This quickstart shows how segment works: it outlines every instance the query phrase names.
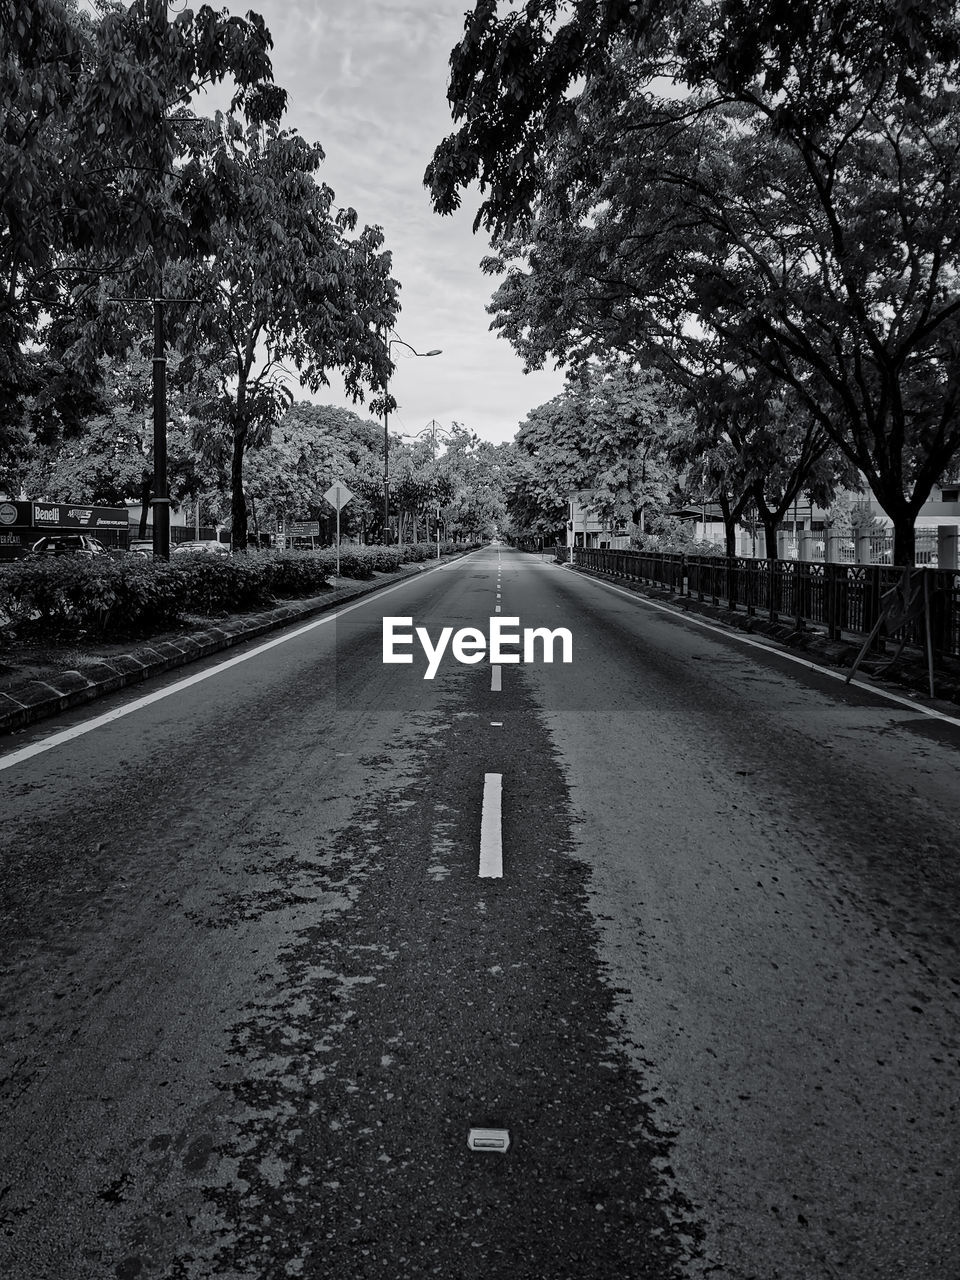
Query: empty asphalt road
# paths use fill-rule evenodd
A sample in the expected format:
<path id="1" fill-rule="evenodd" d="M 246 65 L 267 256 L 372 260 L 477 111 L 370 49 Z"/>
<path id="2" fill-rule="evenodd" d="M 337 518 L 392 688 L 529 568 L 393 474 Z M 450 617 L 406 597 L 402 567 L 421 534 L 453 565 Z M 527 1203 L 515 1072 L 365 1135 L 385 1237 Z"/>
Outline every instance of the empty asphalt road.
<path id="1" fill-rule="evenodd" d="M 0 1275 L 15 1280 L 253 1280 L 454 1277 L 500 1280 L 820 1280 L 943 1280 L 960 1275 L 960 955 L 960 723 L 859 689 L 540 558 L 492 546 L 294 629 L 1 740 Z M 529 663 L 489 662 L 491 619 L 513 628 L 567 629 L 572 661 L 546 663 L 538 640 Z M 410 620 L 391 624 L 410 663 L 385 663 L 384 617 Z"/>

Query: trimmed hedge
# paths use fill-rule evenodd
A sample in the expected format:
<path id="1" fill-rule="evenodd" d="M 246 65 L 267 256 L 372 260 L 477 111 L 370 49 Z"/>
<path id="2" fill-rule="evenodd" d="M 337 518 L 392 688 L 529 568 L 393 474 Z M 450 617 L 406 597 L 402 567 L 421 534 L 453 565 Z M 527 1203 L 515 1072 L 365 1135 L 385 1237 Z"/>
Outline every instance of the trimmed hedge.
<path id="1" fill-rule="evenodd" d="M 173 626 L 188 613 L 205 617 L 272 607 L 280 599 L 303 598 L 323 592 L 336 570 L 336 552 L 328 548 L 318 551 L 260 551 L 226 558 L 202 552 L 176 554 L 167 562 L 135 556 L 89 558 L 69 555 L 45 559 L 23 559 L 0 565 L 0 627 L 35 635 L 93 635 L 103 639 L 148 635 Z M 340 575 L 367 580 L 376 572 L 396 571 L 403 562 L 421 561 L 436 555 L 436 543 L 392 547 L 341 547 Z M 468 544 L 443 543 L 440 551 L 449 554 L 470 549 Z"/>

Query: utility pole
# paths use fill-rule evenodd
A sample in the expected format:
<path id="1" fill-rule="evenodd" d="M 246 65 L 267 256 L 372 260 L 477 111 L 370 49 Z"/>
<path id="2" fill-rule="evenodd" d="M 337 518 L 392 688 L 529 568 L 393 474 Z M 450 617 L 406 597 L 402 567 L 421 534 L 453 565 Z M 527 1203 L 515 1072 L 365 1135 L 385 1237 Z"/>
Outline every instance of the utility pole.
<path id="1" fill-rule="evenodd" d="M 170 559 L 170 500 L 168 492 L 166 434 L 166 370 L 164 316 L 165 298 L 154 298 L 153 402 L 154 495 L 151 502 L 153 509 L 153 553 L 155 558 Z"/>
<path id="2" fill-rule="evenodd" d="M 152 367 L 154 495 L 150 502 L 153 509 L 153 556 L 169 560 L 170 550 L 170 502 L 167 472 L 166 402 L 165 309 L 168 304 L 197 305 L 201 300 L 194 298 L 168 298 L 160 296 L 152 298 L 154 343 Z M 112 299 L 117 303 L 141 303 L 147 300 L 140 298 L 128 297 Z"/>

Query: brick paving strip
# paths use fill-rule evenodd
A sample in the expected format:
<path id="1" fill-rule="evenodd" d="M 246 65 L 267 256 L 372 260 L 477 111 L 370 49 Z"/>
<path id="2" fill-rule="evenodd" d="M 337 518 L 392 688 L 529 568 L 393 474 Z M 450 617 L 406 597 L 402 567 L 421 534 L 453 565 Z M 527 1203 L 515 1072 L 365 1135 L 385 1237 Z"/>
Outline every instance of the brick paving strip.
<path id="1" fill-rule="evenodd" d="M 128 653 L 115 653 L 97 658 L 99 644 L 94 640 L 88 641 L 91 661 L 83 663 L 83 671 L 76 668 L 46 671 L 44 675 L 13 683 L 0 693 L 0 734 L 15 730 L 115 691 L 211 655 L 334 608 L 436 566 L 436 559 L 403 566 L 395 572 L 375 573 L 373 580 L 343 580 L 320 596 L 287 601 L 270 610 L 230 617 L 203 625 L 203 629 L 159 641 L 146 640 Z M 16 653 L 0 656 L 0 666 L 9 658 L 16 668 Z M 440 563 L 453 561 L 459 556 L 443 556 Z M 73 646 L 74 651 L 84 648 L 83 639 Z M 100 647 L 115 649 L 115 644 Z"/>

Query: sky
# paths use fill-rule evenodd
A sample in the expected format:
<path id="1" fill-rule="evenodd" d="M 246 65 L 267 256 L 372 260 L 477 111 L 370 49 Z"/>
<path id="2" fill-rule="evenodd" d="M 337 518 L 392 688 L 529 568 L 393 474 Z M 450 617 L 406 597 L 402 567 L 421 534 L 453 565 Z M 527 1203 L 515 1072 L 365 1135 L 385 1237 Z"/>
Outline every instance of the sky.
<path id="1" fill-rule="evenodd" d="M 397 336 L 420 352 L 440 347 L 443 355 L 419 360 L 399 344 L 391 348 L 396 369 L 389 386 L 399 406 L 390 419 L 391 431 L 414 435 L 435 420 L 447 429 L 454 420 L 495 444 L 512 438 L 529 411 L 560 393 L 564 376 L 553 367 L 527 375 L 509 344 L 489 330 L 488 304 L 497 279 L 483 275 L 479 263 L 490 248 L 485 234 L 471 232 L 480 194 L 468 191 L 459 212 L 444 219 L 433 213 L 422 179 L 437 144 L 454 129 L 446 97 L 450 52 L 461 37 L 468 0 L 228 0 L 214 4 L 242 16 L 251 8 L 262 15 L 275 43 L 271 55 L 275 82 L 288 91 L 288 108 L 283 123 L 324 148 L 327 158 L 318 175 L 336 194 L 336 205 L 356 208 L 359 224 L 381 225 L 393 260 L 393 275 L 401 284 Z M 366 409 L 351 402 L 336 374 L 316 396 L 297 387 L 297 398 L 348 406 L 366 417 Z"/>

